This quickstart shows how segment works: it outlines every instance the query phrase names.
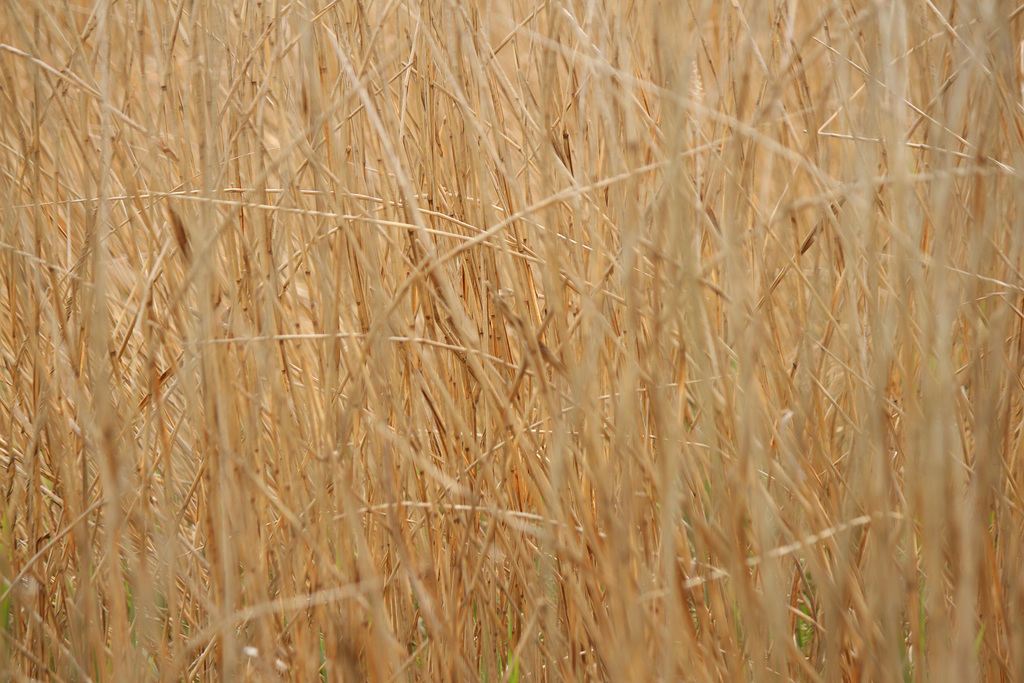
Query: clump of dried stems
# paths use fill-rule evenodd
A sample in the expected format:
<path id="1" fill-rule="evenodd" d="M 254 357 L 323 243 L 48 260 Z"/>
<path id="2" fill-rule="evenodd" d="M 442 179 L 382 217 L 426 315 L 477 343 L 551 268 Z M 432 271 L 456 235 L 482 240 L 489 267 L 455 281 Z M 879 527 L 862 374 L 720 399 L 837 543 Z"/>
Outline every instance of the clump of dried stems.
<path id="1" fill-rule="evenodd" d="M 85 681 L 204 680 L 1019 681 L 1024 674 L 1024 381 L 1024 170 L 1021 14 L 998 2 L 586 1 L 25 2 L 0 4 L 0 679 Z"/>

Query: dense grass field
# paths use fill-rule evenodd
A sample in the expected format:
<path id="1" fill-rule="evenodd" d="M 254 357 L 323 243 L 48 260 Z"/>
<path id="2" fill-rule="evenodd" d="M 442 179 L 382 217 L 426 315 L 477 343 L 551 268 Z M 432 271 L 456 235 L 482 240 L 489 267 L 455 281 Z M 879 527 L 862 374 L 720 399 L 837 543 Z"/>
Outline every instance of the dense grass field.
<path id="1" fill-rule="evenodd" d="M 0 679 L 72 681 L 1024 681 L 1024 12 L 1011 1 L 892 1 L 290 0 L 9 0 L 0 4 Z"/>

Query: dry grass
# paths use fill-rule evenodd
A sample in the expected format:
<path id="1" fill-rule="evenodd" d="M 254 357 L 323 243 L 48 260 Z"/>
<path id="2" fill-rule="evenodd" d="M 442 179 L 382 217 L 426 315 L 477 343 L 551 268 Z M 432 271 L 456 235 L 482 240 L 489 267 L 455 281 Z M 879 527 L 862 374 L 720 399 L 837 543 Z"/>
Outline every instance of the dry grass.
<path id="1" fill-rule="evenodd" d="M 81 681 L 204 680 L 1019 681 L 1024 677 L 1024 213 L 1023 13 L 998 2 L 654 2 L 288 2 L 21 2 L 0 4 L 0 679 Z"/>

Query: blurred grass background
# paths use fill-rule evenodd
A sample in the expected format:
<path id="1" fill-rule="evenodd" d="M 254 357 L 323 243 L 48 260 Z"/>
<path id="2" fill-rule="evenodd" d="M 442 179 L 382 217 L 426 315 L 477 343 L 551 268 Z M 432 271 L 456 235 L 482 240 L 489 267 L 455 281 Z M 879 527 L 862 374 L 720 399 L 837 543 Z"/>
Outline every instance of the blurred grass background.
<path id="1" fill-rule="evenodd" d="M 1024 675 L 1022 368 L 1024 361 L 1023 9 L 1004 2 L 735 1 L 638 2 L 424 0 L 22 2 L 0 4 L 0 677 L 9 680 L 367 680 L 1020 681 Z"/>

